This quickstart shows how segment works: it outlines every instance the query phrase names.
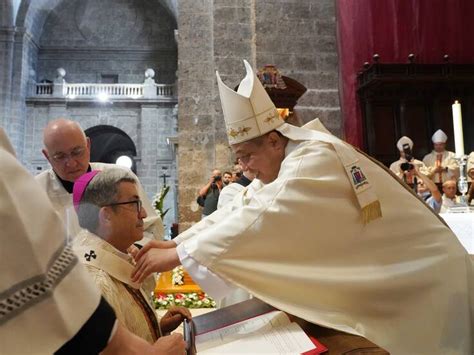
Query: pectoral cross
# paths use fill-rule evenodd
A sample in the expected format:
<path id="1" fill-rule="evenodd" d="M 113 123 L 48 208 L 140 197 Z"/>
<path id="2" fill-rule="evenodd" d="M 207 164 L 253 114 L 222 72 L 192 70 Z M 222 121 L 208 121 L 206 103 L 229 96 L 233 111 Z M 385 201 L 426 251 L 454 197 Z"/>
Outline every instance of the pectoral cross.
<path id="1" fill-rule="evenodd" d="M 166 178 L 168 178 L 171 176 L 166 174 L 166 173 L 162 173 L 164 174 L 160 175 L 161 178 L 163 178 L 163 184 L 165 188 L 167 186 L 166 182 Z"/>
<path id="2" fill-rule="evenodd" d="M 94 250 L 91 250 L 89 254 L 85 253 L 84 256 L 87 261 L 90 261 L 91 258 L 96 259 L 97 255 L 95 254 Z"/>

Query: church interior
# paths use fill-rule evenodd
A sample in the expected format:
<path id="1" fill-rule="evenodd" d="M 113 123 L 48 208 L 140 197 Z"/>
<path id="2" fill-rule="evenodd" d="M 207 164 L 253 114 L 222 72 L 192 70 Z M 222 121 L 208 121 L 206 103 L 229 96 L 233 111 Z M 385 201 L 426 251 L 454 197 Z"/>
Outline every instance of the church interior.
<path id="1" fill-rule="evenodd" d="M 46 172 L 51 166 L 43 151 L 45 126 L 61 117 L 77 122 L 90 140 L 90 162 L 126 165 L 138 178 L 146 196 L 162 220 L 163 238 L 169 239 L 191 228 L 208 215 L 199 199 L 205 185 L 204 198 L 228 174 L 234 175 L 238 158 L 231 148 L 216 73 L 229 88 L 238 91 L 246 72 L 243 59 L 249 62 L 285 123 L 299 127 L 311 124 L 316 117 L 329 133 L 369 157 L 412 192 L 427 201 L 420 189 L 429 190 L 431 180 L 438 192 L 431 191 L 430 197 L 438 201 L 429 204 L 443 224 L 450 227 L 474 262 L 473 208 L 469 206 L 474 195 L 474 117 L 474 2 L 467 0 L 357 1 L 329 0 L 0 0 L 0 126 L 9 138 L 18 160 L 33 176 Z M 184 269 L 160 274 L 154 289 L 154 304 L 162 315 L 175 299 L 168 294 L 192 293 L 199 295 L 182 301 L 181 305 L 215 309 L 224 306 L 207 295 Z M 376 354 L 401 353 L 382 349 L 391 347 L 369 336 L 370 344 L 354 340 L 361 348 L 373 346 Z M 322 327 L 311 331 L 330 344 L 333 333 Z M 364 184 L 365 177 L 361 170 L 351 171 L 356 189 Z M 330 354 L 338 354 L 337 345 L 328 346 Z M 417 175 L 418 171 L 428 176 L 427 181 Z M 249 299 L 244 292 L 238 300 Z M 215 170 L 220 170 L 217 184 Z"/>

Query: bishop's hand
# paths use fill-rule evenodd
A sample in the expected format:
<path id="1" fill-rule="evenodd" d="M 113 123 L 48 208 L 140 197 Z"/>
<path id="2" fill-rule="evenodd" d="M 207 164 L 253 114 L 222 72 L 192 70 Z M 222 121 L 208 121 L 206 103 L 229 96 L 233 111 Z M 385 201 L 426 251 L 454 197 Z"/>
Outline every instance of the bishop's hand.
<path id="1" fill-rule="evenodd" d="M 142 283 L 151 273 L 158 272 L 168 271 L 181 264 L 180 262 L 175 248 L 170 248 L 164 249 L 157 247 L 150 246 L 147 248 L 150 242 L 137 253 L 135 258 L 136 264 L 131 276 L 132 282 Z"/>

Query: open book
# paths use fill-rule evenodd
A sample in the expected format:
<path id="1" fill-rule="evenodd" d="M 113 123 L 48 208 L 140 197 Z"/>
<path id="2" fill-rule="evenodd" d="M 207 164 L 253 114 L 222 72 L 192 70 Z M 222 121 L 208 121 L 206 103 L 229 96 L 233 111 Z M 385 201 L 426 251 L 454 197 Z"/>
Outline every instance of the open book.
<path id="1" fill-rule="evenodd" d="M 193 319 L 194 327 L 194 346 L 198 354 L 256 354 L 260 353 L 273 354 L 319 354 L 328 350 L 313 338 L 308 337 L 298 324 L 290 321 L 288 315 L 281 311 L 276 310 L 256 299 L 252 299 L 239 304 L 224 308 Z"/>

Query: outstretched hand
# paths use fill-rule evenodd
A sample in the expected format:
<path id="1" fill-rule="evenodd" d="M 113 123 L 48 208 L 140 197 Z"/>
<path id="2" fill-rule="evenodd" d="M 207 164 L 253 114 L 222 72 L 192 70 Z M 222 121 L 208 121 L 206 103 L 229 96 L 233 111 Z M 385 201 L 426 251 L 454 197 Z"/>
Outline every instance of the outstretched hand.
<path id="1" fill-rule="evenodd" d="M 136 262 L 137 261 L 149 250 L 153 248 L 167 249 L 176 247 L 176 243 L 172 241 L 161 241 L 153 240 L 145 244 L 141 249 L 135 248 L 137 249 L 135 253 L 131 253 Z"/>
<path id="2" fill-rule="evenodd" d="M 187 308 L 179 306 L 171 306 L 165 314 L 160 321 L 160 326 L 163 333 L 169 333 L 174 330 L 182 323 L 185 318 L 189 320 L 193 317 L 190 312 Z"/>
<path id="3" fill-rule="evenodd" d="M 168 271 L 179 265 L 181 265 L 175 248 L 162 249 L 155 247 L 149 247 L 143 254 L 142 251 L 151 243 L 149 243 L 137 253 L 136 264 L 131 276 L 132 282 L 142 283 L 151 273 L 158 272 Z"/>

